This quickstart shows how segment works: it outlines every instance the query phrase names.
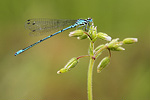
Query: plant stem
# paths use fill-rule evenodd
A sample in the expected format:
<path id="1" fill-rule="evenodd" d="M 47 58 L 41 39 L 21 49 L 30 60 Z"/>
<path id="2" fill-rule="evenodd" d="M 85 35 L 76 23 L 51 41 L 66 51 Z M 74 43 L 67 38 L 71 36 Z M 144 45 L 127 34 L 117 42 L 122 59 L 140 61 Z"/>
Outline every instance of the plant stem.
<path id="1" fill-rule="evenodd" d="M 95 59 L 93 58 L 93 54 L 94 53 L 90 53 L 90 59 L 88 71 L 88 74 L 87 83 L 88 81 L 87 88 L 88 93 L 87 91 L 88 95 L 88 100 L 93 100 L 92 87 L 92 77 L 93 67 Z M 91 52 L 93 52 L 94 47 L 94 43 L 91 42 L 90 44 L 90 48 Z"/>
<path id="2" fill-rule="evenodd" d="M 88 71 L 88 81 L 87 79 L 88 83 L 88 100 L 93 100 L 92 87 L 92 74 L 93 70 L 94 60 L 91 56 L 90 59 L 90 61 Z"/>
<path id="3" fill-rule="evenodd" d="M 83 55 L 76 58 L 79 59 L 85 57 L 89 57 L 89 55 Z"/>

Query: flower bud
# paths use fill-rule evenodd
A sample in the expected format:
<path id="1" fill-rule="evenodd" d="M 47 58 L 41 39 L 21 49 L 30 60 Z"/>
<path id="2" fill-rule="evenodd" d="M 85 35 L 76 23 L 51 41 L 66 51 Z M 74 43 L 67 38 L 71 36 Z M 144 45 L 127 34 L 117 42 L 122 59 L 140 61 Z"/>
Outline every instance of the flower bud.
<path id="1" fill-rule="evenodd" d="M 75 58 L 73 58 L 66 64 L 64 68 L 60 69 L 57 73 L 58 74 L 62 73 L 67 72 L 72 68 L 76 66 L 79 60 L 80 59 L 78 59 L 74 57 Z"/>
<path id="2" fill-rule="evenodd" d="M 102 51 L 98 53 L 98 54 L 97 53 L 97 51 L 104 47 L 106 45 L 103 44 L 101 45 L 99 45 L 99 46 L 95 48 L 94 53 L 95 51 L 95 55 L 96 53 L 97 55 L 96 56 L 96 58 L 100 56 L 102 52 Z"/>
<path id="3" fill-rule="evenodd" d="M 77 37 L 77 39 L 82 40 L 87 38 L 87 36 L 88 35 L 84 34 L 81 36 Z"/>
<path id="4" fill-rule="evenodd" d="M 118 42 L 114 44 L 113 47 L 116 48 L 117 48 L 123 45 L 123 43 L 122 42 Z"/>
<path id="5" fill-rule="evenodd" d="M 64 68 L 60 69 L 58 72 L 57 70 L 57 74 L 59 74 L 64 73 L 68 71 L 68 69 Z"/>
<path id="6" fill-rule="evenodd" d="M 112 51 L 122 51 L 126 49 L 122 47 L 118 47 L 116 48 L 111 48 Z"/>
<path id="7" fill-rule="evenodd" d="M 91 26 L 90 24 L 89 31 L 89 35 L 91 36 L 94 29 L 94 25 L 93 22 Z"/>
<path id="8" fill-rule="evenodd" d="M 111 41 L 111 37 L 106 34 L 107 33 L 99 32 L 97 35 L 97 37 L 103 40 L 110 41 Z"/>
<path id="9" fill-rule="evenodd" d="M 97 36 L 96 33 L 97 35 L 97 27 L 94 27 L 94 26 L 93 22 L 89 29 L 88 33 L 90 36 L 93 42 L 96 40 Z"/>
<path id="10" fill-rule="evenodd" d="M 97 51 L 106 45 L 103 44 L 101 45 L 100 45 L 94 49 L 96 50 L 94 51 Z"/>
<path id="11" fill-rule="evenodd" d="M 125 38 L 123 41 L 124 44 L 131 44 L 137 42 L 139 40 L 136 38 Z"/>
<path id="12" fill-rule="evenodd" d="M 117 41 L 118 43 L 119 38 L 115 39 L 114 39 L 109 43 L 107 44 L 108 48 L 113 48 L 116 43 L 117 45 Z"/>
<path id="13" fill-rule="evenodd" d="M 78 37 L 83 35 L 84 33 L 84 31 L 82 30 L 76 30 L 72 32 L 70 32 L 69 36 L 72 37 Z"/>
<path id="14" fill-rule="evenodd" d="M 79 60 L 80 59 L 78 59 L 75 57 L 73 58 L 69 61 L 65 67 L 66 68 L 70 70 L 70 69 L 75 67 L 77 64 Z"/>
<path id="15" fill-rule="evenodd" d="M 110 60 L 110 57 L 106 57 L 102 59 L 97 68 L 97 71 L 98 73 L 109 64 Z"/>
<path id="16" fill-rule="evenodd" d="M 97 31 L 97 27 L 98 26 L 94 27 L 94 29 L 92 33 L 92 37 L 94 40 L 97 36 L 96 37 Z"/>

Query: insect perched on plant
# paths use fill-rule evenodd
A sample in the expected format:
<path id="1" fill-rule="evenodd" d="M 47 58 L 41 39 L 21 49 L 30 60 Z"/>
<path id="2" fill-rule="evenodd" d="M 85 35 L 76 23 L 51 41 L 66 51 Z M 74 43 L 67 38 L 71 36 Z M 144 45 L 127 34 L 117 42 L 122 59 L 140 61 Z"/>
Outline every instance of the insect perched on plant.
<path id="1" fill-rule="evenodd" d="M 34 35 L 37 34 L 42 34 L 44 32 L 49 32 L 53 30 L 60 29 L 61 29 L 61 30 L 57 32 L 42 39 L 33 44 L 32 44 L 29 46 L 16 52 L 15 55 L 15 56 L 25 51 L 43 41 L 46 40 L 51 37 L 69 29 L 77 27 L 78 28 L 82 26 L 84 26 L 82 27 L 86 30 L 88 25 L 89 27 L 90 25 L 89 23 L 93 21 L 92 18 L 82 19 L 75 20 L 61 19 L 54 19 L 40 18 L 42 19 L 38 18 L 34 18 L 36 19 L 31 19 L 27 20 L 26 24 L 25 25 L 26 29 L 28 29 L 32 32 L 30 33 Z M 69 27 L 65 27 L 67 28 L 64 27 L 67 26 Z M 71 25 L 69 26 L 67 25 Z"/>

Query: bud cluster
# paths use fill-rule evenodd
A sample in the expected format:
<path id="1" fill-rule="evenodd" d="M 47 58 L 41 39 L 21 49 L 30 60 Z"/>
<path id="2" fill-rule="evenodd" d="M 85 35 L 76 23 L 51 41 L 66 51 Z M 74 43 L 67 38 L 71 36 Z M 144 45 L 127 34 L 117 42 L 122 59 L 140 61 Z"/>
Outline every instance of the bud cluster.
<path id="1" fill-rule="evenodd" d="M 106 44 L 109 49 L 113 51 L 119 51 L 126 50 L 122 47 L 120 47 L 124 44 L 122 42 L 118 42 L 119 38 L 115 39 L 112 40 L 112 41 L 107 44 Z"/>
<path id="2" fill-rule="evenodd" d="M 110 51 L 122 51 L 126 49 L 121 46 L 124 44 L 131 44 L 136 42 L 139 40 L 136 38 L 126 38 L 122 41 L 119 41 L 119 38 L 113 39 L 108 35 L 105 33 L 101 32 L 97 32 L 97 27 L 95 27 L 93 23 L 91 23 L 93 24 L 89 26 L 90 27 L 84 26 L 85 31 L 81 30 L 81 29 L 73 31 L 74 32 L 70 32 L 69 36 L 72 37 L 77 37 L 77 39 L 82 40 L 87 38 L 88 37 L 90 41 L 90 46 L 88 52 L 88 56 L 94 58 L 94 60 L 100 55 L 101 55 L 104 50 L 109 50 L 109 55 L 109 56 L 102 59 L 99 64 L 97 68 L 97 72 L 101 72 L 101 70 L 105 68 L 109 63 L 110 61 L 111 53 Z M 77 65 L 77 64 L 79 60 L 80 59 L 73 57 L 75 58 L 73 58 L 67 63 L 65 67 L 61 69 L 57 72 L 58 74 L 67 72 Z M 98 46 L 94 49 L 94 43 L 98 38 L 106 41 L 110 41 L 109 43 L 103 44 L 102 44 Z M 80 57 L 84 57 L 86 56 L 82 56 Z"/>

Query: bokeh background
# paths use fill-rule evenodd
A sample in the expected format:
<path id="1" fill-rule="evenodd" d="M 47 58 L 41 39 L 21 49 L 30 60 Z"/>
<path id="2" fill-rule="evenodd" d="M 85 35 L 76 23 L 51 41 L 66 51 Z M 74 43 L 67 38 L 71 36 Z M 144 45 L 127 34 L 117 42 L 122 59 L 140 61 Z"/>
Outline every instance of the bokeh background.
<path id="1" fill-rule="evenodd" d="M 56 72 L 64 66 L 72 57 L 76 57 L 87 54 L 89 43 L 88 39 L 84 40 L 78 40 L 75 38 L 68 37 L 69 31 L 64 32 L 44 42 L 39 44 L 33 48 L 17 56 L 13 56 L 15 52 L 41 39 L 46 36 L 31 37 L 28 30 L 25 30 L 24 25 L 25 21 L 30 18 L 41 18 L 64 19 L 75 19 L 92 17 L 94 21 L 95 26 L 97 26 L 99 31 L 107 33 L 113 38 L 119 38 L 121 40 L 127 37 L 135 37 L 139 39 L 138 43 L 123 46 L 127 49 L 125 51 L 117 52 L 112 52 L 111 64 L 98 75 L 96 71 L 96 67 L 100 60 L 107 55 L 107 52 L 97 59 L 93 73 L 93 90 L 94 100 L 149 100 L 150 96 L 150 33 L 150 0 L 1 0 L 0 3 L 0 72 L 0 100 L 87 100 L 87 74 L 89 58 L 81 59 L 77 66 L 69 72 L 58 75 Z M 101 40 L 97 40 L 96 45 L 103 43 L 106 43 Z"/>

